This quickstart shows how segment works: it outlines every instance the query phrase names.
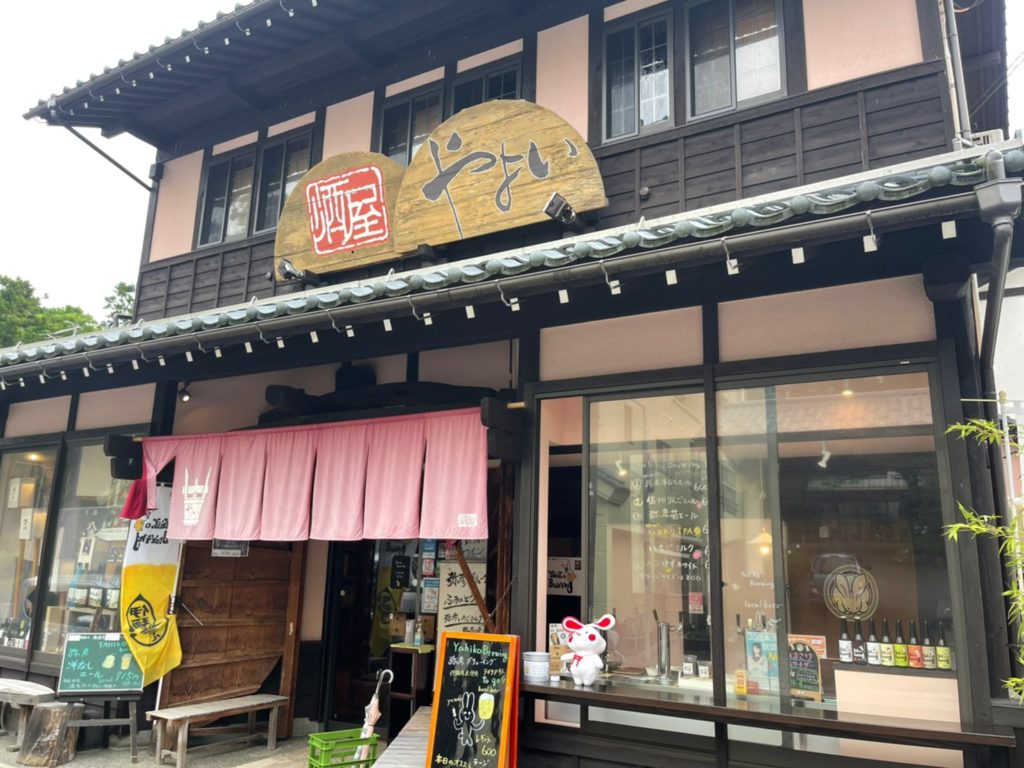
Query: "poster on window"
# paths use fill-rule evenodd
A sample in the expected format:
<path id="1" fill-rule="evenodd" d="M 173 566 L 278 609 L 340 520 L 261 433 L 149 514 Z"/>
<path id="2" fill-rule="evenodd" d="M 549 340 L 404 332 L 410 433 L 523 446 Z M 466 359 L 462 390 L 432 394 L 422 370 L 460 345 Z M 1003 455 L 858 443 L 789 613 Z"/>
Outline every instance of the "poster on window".
<path id="1" fill-rule="evenodd" d="M 748 676 L 748 692 L 752 694 L 779 690 L 779 663 L 777 635 L 773 632 L 752 630 L 745 631 L 746 668 Z"/>
<path id="2" fill-rule="evenodd" d="M 435 577 L 424 577 L 423 582 L 421 601 L 421 611 L 424 613 L 437 613 L 439 604 L 439 578 Z"/>
<path id="3" fill-rule="evenodd" d="M 582 581 L 582 560 L 578 557 L 559 557 L 553 558 L 549 557 L 547 568 L 547 595 L 578 595 Z"/>
<path id="4" fill-rule="evenodd" d="M 477 606 L 471 590 L 458 562 L 445 561 L 439 564 L 439 592 L 438 631 L 479 632 L 484 631 L 484 619 Z M 486 563 L 469 562 L 468 567 L 481 594 L 486 594 Z"/>

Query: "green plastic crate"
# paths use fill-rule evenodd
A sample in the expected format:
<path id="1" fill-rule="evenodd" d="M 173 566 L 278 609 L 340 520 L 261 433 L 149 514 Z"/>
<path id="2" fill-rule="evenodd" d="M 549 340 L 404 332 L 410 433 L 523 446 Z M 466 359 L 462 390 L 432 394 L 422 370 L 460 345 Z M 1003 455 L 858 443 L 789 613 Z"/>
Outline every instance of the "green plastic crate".
<path id="1" fill-rule="evenodd" d="M 361 737 L 361 729 L 357 728 L 348 730 L 309 734 L 309 743 L 308 764 L 309 768 L 333 768 L 339 766 L 372 766 L 376 761 L 379 736 L 375 733 L 366 738 Z M 357 749 L 364 746 L 369 747 L 366 759 L 356 759 Z"/>

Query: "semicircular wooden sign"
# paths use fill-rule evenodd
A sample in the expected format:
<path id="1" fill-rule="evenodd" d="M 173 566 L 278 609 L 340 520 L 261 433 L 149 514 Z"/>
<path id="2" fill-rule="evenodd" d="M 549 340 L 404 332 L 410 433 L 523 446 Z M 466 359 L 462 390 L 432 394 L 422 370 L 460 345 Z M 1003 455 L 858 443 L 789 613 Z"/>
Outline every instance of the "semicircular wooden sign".
<path id="1" fill-rule="evenodd" d="M 561 195 L 577 213 L 606 206 L 602 176 L 590 149 L 576 130 L 552 111 L 523 100 L 496 100 L 465 109 L 435 128 L 413 158 L 402 182 L 397 204 L 395 246 L 399 252 L 411 251 L 421 244 L 437 245 L 548 220 L 544 209 L 554 193 Z"/>
<path id="2" fill-rule="evenodd" d="M 275 276 L 283 258 L 298 268 L 319 274 L 397 258 L 395 244 L 397 196 L 405 168 L 382 154 L 366 152 L 351 152 L 333 156 L 317 164 L 302 177 L 287 198 L 278 222 L 274 251 Z"/>

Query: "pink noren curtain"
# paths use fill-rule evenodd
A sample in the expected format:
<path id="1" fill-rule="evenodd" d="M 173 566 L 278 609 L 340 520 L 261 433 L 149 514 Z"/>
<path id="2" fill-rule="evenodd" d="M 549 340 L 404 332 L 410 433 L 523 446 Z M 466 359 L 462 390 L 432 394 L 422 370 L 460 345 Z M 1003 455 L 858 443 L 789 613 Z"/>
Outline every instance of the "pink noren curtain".
<path id="1" fill-rule="evenodd" d="M 263 500 L 264 485 L 262 481 L 267 465 L 266 451 L 267 435 L 261 432 L 225 434 L 215 525 L 215 537 L 219 539 L 242 540 L 257 540 L 261 538 L 261 527 L 260 512 Z"/>
<path id="2" fill-rule="evenodd" d="M 479 409 L 471 409 L 432 416 L 426 420 L 426 452 L 420 533 L 420 538 L 449 539 L 487 539 L 487 470 L 486 431 L 481 422 Z"/>
<path id="3" fill-rule="evenodd" d="M 367 539 L 406 539 L 419 537 L 420 494 L 424 451 L 424 421 L 422 417 L 405 417 L 382 420 L 371 425 L 369 434 L 364 507 L 363 537 Z"/>
<path id="4" fill-rule="evenodd" d="M 282 541 L 311 538 L 333 540 L 434 538 L 441 539 L 482 539 L 487 537 L 487 477 L 486 434 L 475 408 L 459 411 L 237 433 L 147 438 L 143 441 L 144 469 L 148 500 L 156 501 L 155 476 L 173 460 L 175 468 L 168 537 L 180 540 L 224 539 Z"/>
<path id="5" fill-rule="evenodd" d="M 363 538 L 363 515 L 366 472 L 368 427 L 364 421 L 322 430 L 318 436 L 315 474 L 312 505 L 310 538 L 325 540 L 359 540 Z"/>
<path id="6" fill-rule="evenodd" d="M 217 501 L 223 440 L 220 435 L 181 439 L 175 451 L 175 470 L 168 526 L 168 537 L 174 539 L 213 539 L 215 529 L 215 513 Z"/>
<path id="7" fill-rule="evenodd" d="M 267 433 L 267 464 L 264 481 L 260 539 L 266 541 L 306 540 L 309 536 L 309 518 L 313 487 L 314 461 L 316 453 L 316 439 L 322 430 L 301 429 L 297 430 L 275 430 Z"/>

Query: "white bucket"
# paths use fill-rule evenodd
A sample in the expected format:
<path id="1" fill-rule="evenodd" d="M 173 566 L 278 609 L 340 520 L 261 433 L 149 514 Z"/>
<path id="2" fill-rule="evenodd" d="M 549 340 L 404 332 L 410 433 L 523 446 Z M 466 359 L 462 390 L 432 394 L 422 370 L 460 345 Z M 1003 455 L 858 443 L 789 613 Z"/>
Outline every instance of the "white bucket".
<path id="1" fill-rule="evenodd" d="M 522 657 L 524 679 L 532 681 L 547 681 L 549 676 L 550 654 L 547 652 L 523 652 Z"/>

